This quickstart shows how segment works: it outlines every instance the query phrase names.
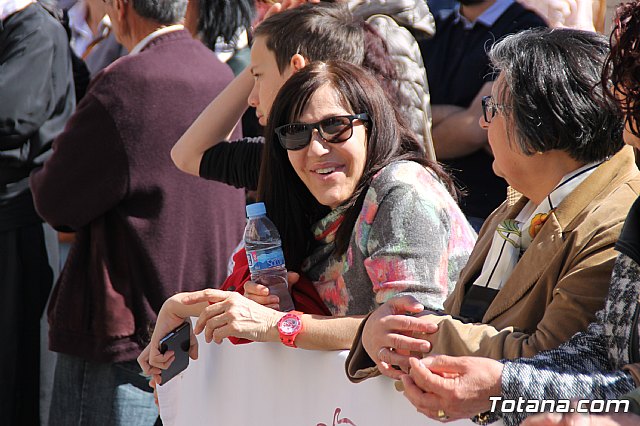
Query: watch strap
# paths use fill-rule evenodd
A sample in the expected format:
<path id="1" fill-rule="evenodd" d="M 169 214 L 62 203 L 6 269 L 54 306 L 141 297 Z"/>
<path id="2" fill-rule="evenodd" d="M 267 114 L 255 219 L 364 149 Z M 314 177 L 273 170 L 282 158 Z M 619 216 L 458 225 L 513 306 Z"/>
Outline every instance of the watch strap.
<path id="1" fill-rule="evenodd" d="M 303 312 L 297 311 L 288 312 L 279 320 L 278 325 L 279 336 L 282 343 L 287 346 L 294 348 L 298 348 L 296 347 L 295 340 L 297 336 L 303 329 L 302 322 L 302 318 Z M 293 334 L 284 334 L 281 330 L 280 325 L 284 319 L 291 316 L 295 316 L 299 322 L 300 326 L 297 331 Z"/>

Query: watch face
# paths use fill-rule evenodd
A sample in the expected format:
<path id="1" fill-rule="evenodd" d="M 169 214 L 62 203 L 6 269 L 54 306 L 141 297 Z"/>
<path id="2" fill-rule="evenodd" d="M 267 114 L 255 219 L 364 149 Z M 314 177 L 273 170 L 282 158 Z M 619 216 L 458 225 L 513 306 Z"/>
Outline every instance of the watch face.
<path id="1" fill-rule="evenodd" d="M 279 329 L 282 334 L 287 335 L 292 335 L 296 333 L 301 327 L 301 322 L 297 316 L 289 314 L 283 317 L 279 325 Z"/>

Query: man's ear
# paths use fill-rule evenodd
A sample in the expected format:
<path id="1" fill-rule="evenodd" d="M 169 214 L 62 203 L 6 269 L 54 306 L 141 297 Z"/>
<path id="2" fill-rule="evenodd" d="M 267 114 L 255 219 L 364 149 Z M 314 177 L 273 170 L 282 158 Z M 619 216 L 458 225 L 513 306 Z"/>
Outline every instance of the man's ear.
<path id="1" fill-rule="evenodd" d="M 304 57 L 299 54 L 295 54 L 291 57 L 290 62 L 290 67 L 292 71 L 294 73 L 305 67 L 308 63 Z"/>

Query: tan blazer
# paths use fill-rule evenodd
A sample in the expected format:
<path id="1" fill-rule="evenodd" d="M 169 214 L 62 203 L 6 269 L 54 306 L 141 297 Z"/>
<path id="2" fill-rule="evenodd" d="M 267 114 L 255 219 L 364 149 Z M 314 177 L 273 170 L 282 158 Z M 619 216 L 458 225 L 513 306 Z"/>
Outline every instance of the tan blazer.
<path id="1" fill-rule="evenodd" d="M 594 321 L 596 312 L 604 306 L 616 254 L 614 247 L 629 209 L 640 192 L 640 174 L 635 164 L 632 148 L 627 147 L 600 166 L 561 203 L 545 224 L 485 313 L 481 324 L 466 324 L 448 315 L 443 316 L 429 315 L 423 317 L 440 325 L 437 333 L 422 336 L 433 344 L 432 354 L 484 356 L 495 359 L 529 357 L 543 350 L 555 348 Z M 479 274 L 489 250 L 495 229 L 502 220 L 516 217 L 528 200 L 524 196 L 512 206 L 502 204 L 487 220 L 480 233 L 479 238 L 454 290 L 444 304 L 446 313 L 458 316 L 465 292 Z M 354 382 L 378 374 L 361 343 L 361 326 L 347 361 L 347 374 Z"/>

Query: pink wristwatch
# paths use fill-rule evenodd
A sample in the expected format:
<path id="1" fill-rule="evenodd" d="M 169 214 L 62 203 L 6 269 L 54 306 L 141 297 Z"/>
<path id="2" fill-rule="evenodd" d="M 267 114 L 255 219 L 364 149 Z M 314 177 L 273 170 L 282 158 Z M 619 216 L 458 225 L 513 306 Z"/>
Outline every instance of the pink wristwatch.
<path id="1" fill-rule="evenodd" d="M 290 347 L 296 348 L 295 341 L 296 337 L 303 330 L 301 315 L 304 313 L 297 311 L 290 311 L 279 320 L 277 324 L 280 339 L 283 344 Z"/>

